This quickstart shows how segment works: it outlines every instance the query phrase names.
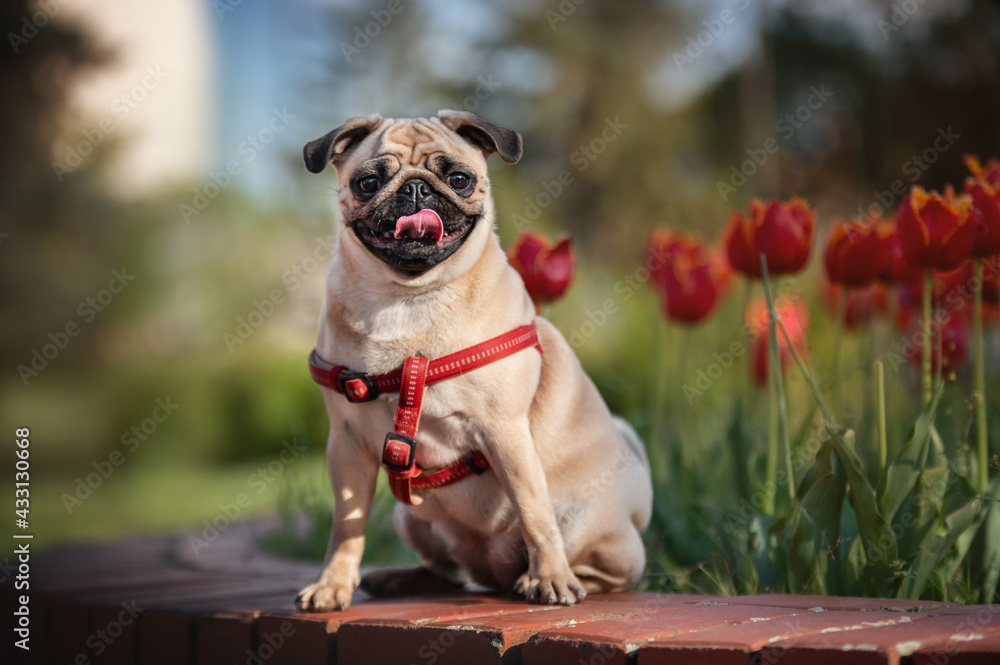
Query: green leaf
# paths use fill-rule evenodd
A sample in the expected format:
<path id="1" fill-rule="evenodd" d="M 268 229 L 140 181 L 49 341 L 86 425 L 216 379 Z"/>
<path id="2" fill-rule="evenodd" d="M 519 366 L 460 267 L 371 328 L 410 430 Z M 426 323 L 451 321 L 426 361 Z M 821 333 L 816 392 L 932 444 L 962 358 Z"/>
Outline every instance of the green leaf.
<path id="1" fill-rule="evenodd" d="M 865 477 L 860 460 L 855 453 L 852 445 L 854 437 L 853 432 L 849 430 L 843 435 L 831 428 L 834 448 L 846 474 L 848 486 L 850 490 L 849 501 L 858 523 L 859 534 L 864 550 L 866 565 L 864 577 L 866 592 L 873 595 L 884 594 L 893 578 L 890 572 L 890 563 L 897 559 L 897 543 L 893 531 L 878 509 L 875 491 Z"/>
<path id="2" fill-rule="evenodd" d="M 913 491 L 895 517 L 896 531 L 901 534 L 898 540 L 898 548 L 901 558 L 909 562 L 913 561 L 937 531 L 947 514 L 944 509 L 944 503 L 949 481 L 949 470 L 944 467 L 923 469 L 919 474 Z"/>
<path id="3" fill-rule="evenodd" d="M 979 531 L 988 515 L 989 511 L 987 506 L 981 506 L 974 521 L 957 539 L 944 576 L 946 580 L 950 580 L 954 579 L 958 572 L 959 567 L 962 565 L 969 553 Z"/>
<path id="4" fill-rule="evenodd" d="M 835 551 L 839 544 L 841 511 L 847 487 L 846 475 L 843 470 L 843 465 L 837 460 L 833 443 L 827 440 L 817 455 L 816 462 L 803 479 L 799 489 L 801 499 L 797 501 L 794 532 L 789 546 L 788 565 L 788 587 L 791 592 L 825 595 L 836 592 L 837 567 L 829 564 L 843 554 Z"/>
<path id="5" fill-rule="evenodd" d="M 931 401 L 923 410 L 909 433 L 907 442 L 888 466 L 879 484 L 877 492 L 879 509 L 885 519 L 891 522 L 897 511 L 911 492 L 926 461 L 936 412 L 943 390 L 939 387 Z"/>
<path id="6" fill-rule="evenodd" d="M 773 538 L 783 539 L 790 536 L 787 532 L 795 527 L 803 499 L 813 487 L 826 473 L 815 461 L 814 464 L 805 474 L 797 487 L 794 500 L 783 517 L 773 522 L 770 528 L 770 533 Z M 823 443 L 823 448 L 829 443 Z"/>
<path id="7" fill-rule="evenodd" d="M 993 501 L 988 503 L 987 514 L 982 532 L 983 542 L 982 579 L 979 595 L 979 602 L 986 604 L 993 603 L 1000 588 L 1000 503 Z M 994 487 L 999 483 L 993 482 Z"/>
<path id="8" fill-rule="evenodd" d="M 960 536 L 973 522 L 979 510 L 979 500 L 973 500 L 947 517 L 943 528 L 937 531 L 920 550 L 910 570 L 911 574 L 903 581 L 902 590 L 902 597 L 915 599 L 920 597 L 937 566 L 951 550 Z"/>
<path id="9" fill-rule="evenodd" d="M 854 538 L 851 543 L 840 569 L 840 593 L 847 595 L 862 595 L 864 591 L 863 579 L 867 563 L 862 542 L 859 538 Z"/>
<path id="10" fill-rule="evenodd" d="M 779 573 L 787 568 L 787 549 L 782 542 L 771 533 L 774 517 L 766 515 L 758 514 L 751 522 L 749 530 L 753 558 L 759 583 L 763 588 L 778 591 L 782 575 Z"/>
<path id="11" fill-rule="evenodd" d="M 750 500 L 752 494 L 751 485 L 753 479 L 750 475 L 754 466 L 751 460 L 751 452 L 754 448 L 754 439 L 743 416 L 743 406 L 742 399 L 738 399 L 734 402 L 726 439 L 731 451 L 732 459 L 736 461 L 733 466 L 738 499 Z"/>

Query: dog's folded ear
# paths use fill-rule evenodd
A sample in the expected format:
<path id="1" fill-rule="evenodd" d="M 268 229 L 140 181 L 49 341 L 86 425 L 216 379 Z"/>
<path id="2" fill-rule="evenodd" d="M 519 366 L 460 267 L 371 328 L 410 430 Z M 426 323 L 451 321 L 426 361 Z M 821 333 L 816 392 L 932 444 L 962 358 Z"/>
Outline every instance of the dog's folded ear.
<path id="1" fill-rule="evenodd" d="M 348 120 L 343 124 L 320 138 L 306 144 L 303 150 L 304 162 L 308 171 L 317 174 L 322 172 L 328 164 L 344 156 L 383 122 L 383 118 L 377 113 L 366 117 L 355 117 Z"/>
<path id="2" fill-rule="evenodd" d="M 483 151 L 486 157 L 496 152 L 507 163 L 512 164 L 518 162 L 522 155 L 522 137 L 516 132 L 493 124 L 470 112 L 447 110 L 439 110 L 436 117 L 448 128 L 466 140 Z"/>

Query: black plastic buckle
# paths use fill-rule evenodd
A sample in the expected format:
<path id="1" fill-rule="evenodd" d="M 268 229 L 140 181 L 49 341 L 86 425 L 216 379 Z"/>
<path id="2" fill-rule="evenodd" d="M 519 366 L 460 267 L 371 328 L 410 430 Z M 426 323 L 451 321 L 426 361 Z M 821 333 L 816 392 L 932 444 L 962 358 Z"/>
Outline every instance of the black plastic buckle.
<path id="1" fill-rule="evenodd" d="M 354 373 L 342 372 L 336 379 L 338 387 L 347 400 L 352 403 L 361 403 L 375 400 L 379 395 L 377 387 L 373 379 L 367 373 Z M 366 392 L 363 398 L 357 400 L 353 393 L 347 389 L 346 382 L 361 380 L 366 388 Z"/>
<path id="2" fill-rule="evenodd" d="M 403 472 L 411 470 L 415 464 L 416 441 L 414 438 L 394 432 L 389 432 L 386 436 L 383 448 L 382 459 L 382 464 L 388 468 L 397 471 Z M 390 440 L 393 440 L 405 443 L 409 446 L 409 453 L 406 463 L 402 465 L 393 463 L 387 460 L 387 451 Z"/>

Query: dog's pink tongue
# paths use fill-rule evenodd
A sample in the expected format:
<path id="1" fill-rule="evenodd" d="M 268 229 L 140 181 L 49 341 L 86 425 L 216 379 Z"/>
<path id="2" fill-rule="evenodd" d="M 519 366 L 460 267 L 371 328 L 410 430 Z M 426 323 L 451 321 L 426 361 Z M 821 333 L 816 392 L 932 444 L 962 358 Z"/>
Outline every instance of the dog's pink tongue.
<path id="1" fill-rule="evenodd" d="M 414 238 L 432 237 L 436 241 L 440 241 L 444 234 L 442 220 L 435 211 L 428 209 L 423 209 L 412 215 L 401 217 L 397 220 L 394 237 L 398 239 L 403 237 Z"/>

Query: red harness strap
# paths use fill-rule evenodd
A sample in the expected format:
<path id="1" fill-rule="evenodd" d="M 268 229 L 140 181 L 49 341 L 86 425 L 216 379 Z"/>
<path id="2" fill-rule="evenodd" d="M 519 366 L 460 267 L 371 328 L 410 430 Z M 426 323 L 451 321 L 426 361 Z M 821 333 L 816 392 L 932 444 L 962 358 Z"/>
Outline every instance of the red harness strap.
<path id="1" fill-rule="evenodd" d="M 309 357 L 310 373 L 316 383 L 342 394 L 352 403 L 372 401 L 382 393 L 401 392 L 393 432 L 387 434 L 383 449 L 382 463 L 387 471 L 393 496 L 407 505 L 418 505 L 422 500 L 412 494 L 411 490 L 441 487 L 458 481 L 473 473 L 480 474 L 489 468 L 488 460 L 479 452 L 473 452 L 455 464 L 428 475 L 420 475 L 423 471 L 415 462 L 417 429 L 427 385 L 471 371 L 533 346 L 541 350 L 535 324 L 531 323 L 474 346 L 434 360 L 418 356 L 407 357 L 402 368 L 386 374 L 373 376 L 350 372 L 344 366 L 334 366 L 322 360 L 314 349 Z"/>

